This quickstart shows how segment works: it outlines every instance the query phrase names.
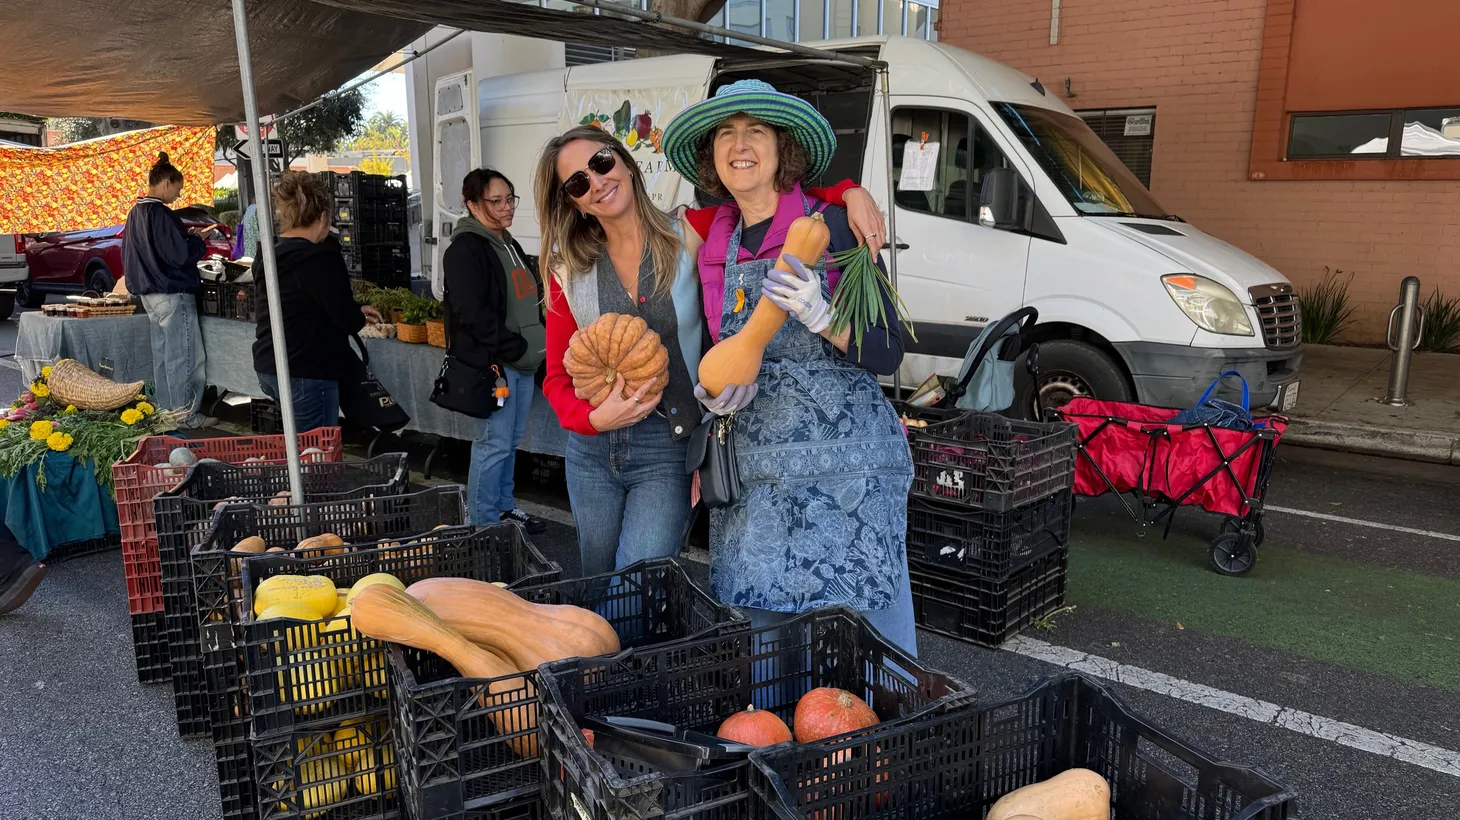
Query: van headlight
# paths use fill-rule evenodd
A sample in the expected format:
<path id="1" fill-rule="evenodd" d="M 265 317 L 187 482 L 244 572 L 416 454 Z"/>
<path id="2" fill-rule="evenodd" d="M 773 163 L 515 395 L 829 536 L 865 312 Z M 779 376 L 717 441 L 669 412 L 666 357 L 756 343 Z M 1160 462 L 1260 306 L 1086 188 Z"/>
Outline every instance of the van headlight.
<path id="1" fill-rule="evenodd" d="M 1168 293 L 1179 308 L 1200 328 L 1216 334 L 1252 336 L 1254 332 L 1243 304 L 1228 288 L 1210 279 L 1192 274 L 1170 274 L 1162 277 L 1162 281 Z"/>

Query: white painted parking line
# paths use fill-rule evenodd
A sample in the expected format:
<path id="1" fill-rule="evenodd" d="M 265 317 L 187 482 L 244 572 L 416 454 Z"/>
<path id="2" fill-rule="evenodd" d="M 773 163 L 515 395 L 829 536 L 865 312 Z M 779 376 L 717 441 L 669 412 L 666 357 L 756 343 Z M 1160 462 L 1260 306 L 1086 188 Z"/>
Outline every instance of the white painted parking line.
<path id="1" fill-rule="evenodd" d="M 1366 527 L 1439 539 L 1460 542 L 1460 535 L 1446 533 L 1377 522 L 1291 508 L 1268 504 L 1263 508 L 1268 511 L 1294 515 L 1333 522 Z"/>
<path id="2" fill-rule="evenodd" d="M 1022 636 L 1018 636 L 1003 645 L 1004 650 L 1070 669 L 1267 724 L 1460 778 L 1460 753 L 1429 744 L 1377 731 L 1173 677 L 1168 675 Z"/>

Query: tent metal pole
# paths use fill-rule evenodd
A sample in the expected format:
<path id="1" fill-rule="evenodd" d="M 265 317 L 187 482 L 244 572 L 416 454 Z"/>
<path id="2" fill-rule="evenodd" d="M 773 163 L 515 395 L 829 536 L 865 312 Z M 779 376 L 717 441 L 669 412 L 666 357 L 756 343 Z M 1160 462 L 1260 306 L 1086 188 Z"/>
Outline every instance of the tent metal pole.
<path id="1" fill-rule="evenodd" d="M 886 66 L 879 70 L 882 97 L 884 108 L 884 120 L 885 126 L 883 135 L 886 140 L 887 223 L 889 235 L 885 238 L 885 245 L 889 250 L 889 273 L 892 286 L 895 292 L 898 282 L 898 238 L 896 227 L 895 182 L 893 167 L 894 151 L 892 144 L 893 123 L 889 76 L 890 72 Z M 900 401 L 902 397 L 901 366 L 893 373 L 894 401 Z"/>
<path id="2" fill-rule="evenodd" d="M 259 155 L 249 163 L 259 204 L 256 210 L 259 230 L 259 249 L 263 267 L 268 309 L 272 317 L 283 317 L 283 312 L 279 292 L 275 253 L 267 154 L 260 142 L 255 153 Z M 291 496 L 294 504 L 304 504 L 299 454 L 289 377 L 288 354 L 282 321 L 273 321 L 271 326 L 286 453 L 288 461 Z M 249 134 L 261 134 L 260 119 L 253 81 L 245 0 L 231 0 L 244 105 Z"/>

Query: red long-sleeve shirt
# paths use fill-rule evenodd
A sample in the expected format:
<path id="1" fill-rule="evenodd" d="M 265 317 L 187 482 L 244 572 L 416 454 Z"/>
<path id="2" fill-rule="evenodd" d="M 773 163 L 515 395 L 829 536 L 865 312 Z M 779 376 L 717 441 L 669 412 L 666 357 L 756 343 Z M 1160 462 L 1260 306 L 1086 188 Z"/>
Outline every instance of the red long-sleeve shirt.
<path id="1" fill-rule="evenodd" d="M 563 359 L 572 336 L 579 328 L 568 306 L 560 285 L 550 272 L 545 272 L 544 279 L 547 285 L 546 338 L 546 359 L 547 371 L 543 386 L 543 392 L 564 430 L 585 435 L 594 435 L 598 433 L 589 420 L 589 415 L 593 408 L 588 401 L 577 397 L 572 380 L 563 366 Z M 806 189 L 809 195 L 834 205 L 844 206 L 844 196 L 847 191 L 857 186 L 852 180 L 845 180 L 833 187 Z M 702 238 L 706 238 L 717 208 L 687 210 L 686 220 Z"/>

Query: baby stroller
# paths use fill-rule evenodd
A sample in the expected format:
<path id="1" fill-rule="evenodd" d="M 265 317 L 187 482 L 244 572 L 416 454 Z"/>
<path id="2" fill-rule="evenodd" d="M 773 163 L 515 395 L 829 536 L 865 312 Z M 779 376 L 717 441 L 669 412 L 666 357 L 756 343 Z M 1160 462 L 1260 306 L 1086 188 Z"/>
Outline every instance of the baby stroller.
<path id="1" fill-rule="evenodd" d="M 908 400 L 910 418 L 931 422 L 945 420 L 969 411 L 1001 413 L 1010 409 L 1016 401 L 1015 375 L 1018 357 L 1027 350 L 1025 366 L 1034 383 L 1038 383 L 1038 346 L 1027 341 L 1037 320 L 1039 311 L 1032 307 L 1024 307 L 986 326 L 970 345 L 963 360 L 958 377 L 927 382 Z M 1022 409 L 1028 419 L 1038 420 L 1041 414 L 1036 390 L 1029 408 Z"/>

